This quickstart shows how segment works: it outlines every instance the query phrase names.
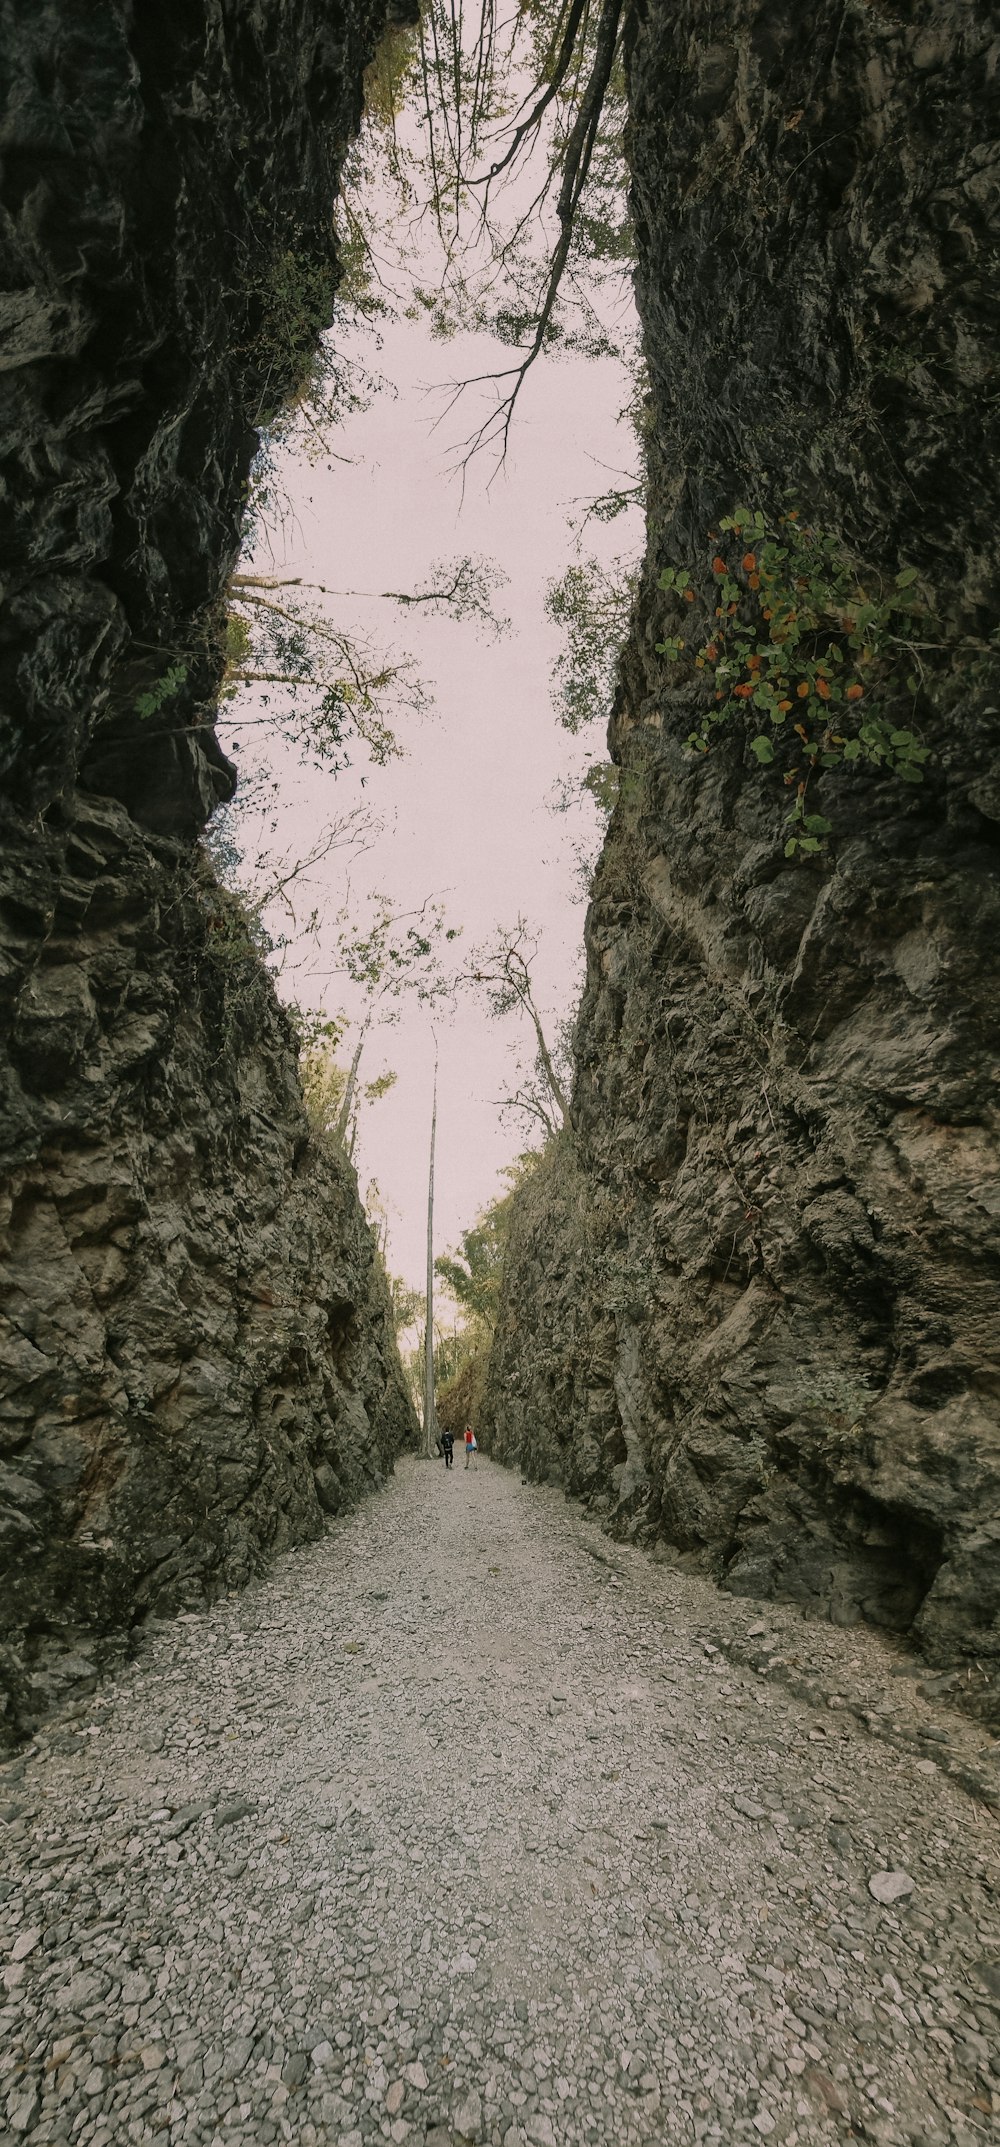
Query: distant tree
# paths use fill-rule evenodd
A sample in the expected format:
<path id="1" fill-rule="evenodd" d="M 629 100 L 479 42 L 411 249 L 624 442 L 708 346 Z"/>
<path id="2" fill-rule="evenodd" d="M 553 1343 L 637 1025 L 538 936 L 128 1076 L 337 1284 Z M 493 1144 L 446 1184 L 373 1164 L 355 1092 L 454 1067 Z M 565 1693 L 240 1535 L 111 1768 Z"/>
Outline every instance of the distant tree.
<path id="1" fill-rule="evenodd" d="M 434 1410 L 435 1437 L 439 1427 L 438 1400 L 441 1393 L 478 1347 L 472 1330 L 457 1323 L 449 1324 L 435 1315 L 433 1330 L 433 1371 L 435 1391 Z M 415 1346 L 403 1357 L 403 1369 L 412 1397 L 422 1416 L 426 1400 L 426 1329 L 424 1325 Z M 424 1302 L 422 1295 L 420 1301 L 423 1308 Z"/>
<path id="2" fill-rule="evenodd" d="M 542 1151 L 524 1151 L 500 1173 L 507 1182 L 506 1189 L 484 1208 L 469 1228 L 461 1233 L 459 1252 L 438 1257 L 434 1270 L 445 1283 L 473 1328 L 477 1322 L 492 1336 L 496 1322 L 504 1257 L 515 1191 L 535 1172 Z"/>
<path id="3" fill-rule="evenodd" d="M 502 1017 L 517 1011 L 527 1016 L 535 1035 L 537 1076 L 541 1085 L 541 1115 L 548 1131 L 557 1131 L 567 1120 L 569 1111 L 568 1090 L 564 1069 L 547 1038 L 533 988 L 532 967 L 538 948 L 538 938 L 522 915 L 513 927 L 500 929 L 492 940 L 473 950 L 469 967 L 461 979 L 482 994 L 494 1015 Z"/>
<path id="4" fill-rule="evenodd" d="M 323 975 L 345 977 L 360 995 L 363 1006 L 337 1126 L 342 1138 L 351 1117 L 362 1054 L 372 1028 L 398 1022 L 403 999 L 410 994 L 425 1004 L 437 1001 L 451 993 L 454 984 L 442 961 L 443 950 L 461 937 L 461 927 L 446 927 L 443 907 L 429 899 L 413 912 L 398 912 L 387 896 L 372 896 L 373 910 L 366 924 L 359 927 L 350 903 L 341 911 L 332 945 L 332 968 Z"/>
<path id="5" fill-rule="evenodd" d="M 394 1087 L 398 1076 L 388 1069 L 367 1084 L 355 1084 L 346 1116 L 344 1109 L 350 1075 L 337 1054 L 348 1025 L 346 1017 L 320 1013 L 304 1015 L 294 1008 L 293 1013 L 301 1037 L 299 1064 L 307 1115 L 312 1131 L 321 1137 L 335 1139 L 353 1160 L 357 1141 L 358 1115 L 361 1103 L 377 1101 Z M 377 1184 L 372 1180 L 366 1193 L 366 1209 L 384 1257 L 387 1220 Z"/>
<path id="6" fill-rule="evenodd" d="M 606 724 L 610 710 L 620 652 L 627 636 L 632 605 L 638 584 L 638 568 L 624 556 L 606 566 L 595 557 L 572 563 L 561 577 L 548 583 L 545 600 L 546 615 L 562 630 L 566 642 L 552 669 L 553 698 L 561 725 L 575 735 L 596 719 Z"/>
<path id="7" fill-rule="evenodd" d="M 453 1366 L 450 1358 L 447 1374 L 439 1377 L 436 1392 L 436 1408 L 439 1426 L 460 1438 L 466 1426 L 471 1425 L 474 1431 L 478 1428 L 479 1414 L 488 1363 L 488 1349 L 472 1342 L 467 1332 L 460 1338 L 460 1350 L 455 1350 Z"/>
<path id="8" fill-rule="evenodd" d="M 321 584 L 244 569 L 230 579 L 222 699 L 235 702 L 247 688 L 255 688 L 254 714 L 234 709 L 229 718 L 239 735 L 258 727 L 274 732 L 316 763 L 336 773 L 350 763 L 352 741 L 361 743 L 375 765 L 383 765 L 401 751 L 389 718 L 400 710 L 420 713 L 428 704 L 428 693 L 417 675 L 413 659 L 376 650 L 357 630 L 346 631 L 322 599 L 378 598 L 399 608 L 472 623 L 495 636 L 506 632 L 510 622 L 495 610 L 494 595 L 507 578 L 498 567 L 476 554 L 436 564 L 426 584 L 409 591 L 335 591 Z"/>
<path id="9" fill-rule="evenodd" d="M 422 1292 L 413 1289 L 400 1277 L 387 1273 L 387 1278 L 393 1310 L 396 1332 L 400 1334 L 424 1319 L 425 1298 Z"/>
<path id="10" fill-rule="evenodd" d="M 543 1151 L 523 1151 L 501 1174 L 506 1189 L 484 1208 L 470 1228 L 462 1233 L 460 1251 L 438 1258 L 435 1270 L 455 1299 L 462 1317 L 461 1323 L 442 1336 L 436 1347 L 436 1409 L 440 1423 L 457 1432 L 467 1423 L 475 1424 L 498 1312 L 505 1254 L 516 1193 L 538 1167 Z"/>

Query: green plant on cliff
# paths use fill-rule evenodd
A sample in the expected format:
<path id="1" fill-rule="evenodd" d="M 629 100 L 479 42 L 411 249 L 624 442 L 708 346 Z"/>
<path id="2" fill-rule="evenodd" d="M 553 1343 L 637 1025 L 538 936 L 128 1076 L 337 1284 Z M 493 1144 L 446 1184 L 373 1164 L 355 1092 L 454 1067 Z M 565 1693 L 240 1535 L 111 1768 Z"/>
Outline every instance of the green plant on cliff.
<path id="1" fill-rule="evenodd" d="M 505 1252 L 515 1194 L 539 1166 L 542 1150 L 525 1150 L 501 1173 L 507 1188 L 483 1209 L 473 1224 L 461 1234 L 459 1251 L 436 1258 L 435 1269 L 469 1319 L 480 1322 L 491 1334 L 495 1327 Z"/>
<path id="2" fill-rule="evenodd" d="M 622 773 L 614 762 L 601 761 L 590 765 L 582 780 L 583 787 L 593 799 L 603 819 L 609 819 L 619 801 L 622 785 Z"/>
<path id="3" fill-rule="evenodd" d="M 455 1431 L 476 1418 L 500 1306 L 503 1270 L 516 1194 L 536 1171 L 546 1150 L 525 1150 L 500 1173 L 506 1183 L 504 1191 L 484 1207 L 472 1225 L 460 1235 L 460 1250 L 437 1258 L 434 1269 L 454 1297 L 464 1321 L 436 1344 L 437 1385 L 436 1406 L 440 1422 Z"/>
<path id="4" fill-rule="evenodd" d="M 550 669 L 552 696 L 559 724 L 575 737 L 596 725 L 606 732 L 621 652 L 626 639 L 639 577 L 638 562 L 627 555 L 620 555 L 606 564 L 594 556 L 574 560 L 561 576 L 549 582 L 544 600 L 547 616 L 563 635 L 563 646 Z M 554 812 L 571 812 L 584 794 L 596 807 L 602 831 L 620 799 L 623 775 L 616 765 L 602 758 L 593 762 L 581 773 L 565 776 L 556 785 L 550 802 Z M 593 871 L 593 846 L 577 846 L 578 869 L 584 889 L 589 894 Z"/>
<path id="5" fill-rule="evenodd" d="M 339 276 L 334 261 L 321 259 L 299 247 L 288 245 L 271 250 L 257 265 L 248 283 L 254 324 L 244 354 L 254 373 L 258 402 L 251 421 L 257 428 L 267 430 L 281 417 L 286 424 L 289 407 L 305 400 L 316 400 L 336 361 L 319 338 L 332 321 Z"/>
<path id="6" fill-rule="evenodd" d="M 204 972 L 210 998 L 215 997 L 220 1049 L 238 1055 L 244 1043 L 258 1035 L 266 990 L 264 965 L 274 953 L 275 943 L 264 924 L 261 914 L 241 899 L 240 895 L 211 880 L 200 890 L 204 920 L 206 963 Z"/>
<path id="7" fill-rule="evenodd" d="M 888 770 L 904 782 L 919 785 L 929 753 L 912 721 L 922 684 L 920 652 L 913 633 L 914 618 L 923 608 L 916 593 L 917 569 L 906 566 L 890 580 L 859 568 L 833 536 L 803 522 L 794 508 L 771 525 L 763 514 L 739 506 L 710 534 L 715 626 L 692 649 L 680 631 L 656 645 L 669 661 L 687 664 L 711 692 L 687 741 L 692 750 L 708 753 L 716 727 L 738 721 L 753 728 L 748 747 L 762 767 L 774 765 L 793 797 L 787 821 L 785 856 L 817 854 L 832 831 L 832 822 L 807 801 L 811 779 L 823 771 L 856 762 Z M 681 606 L 698 602 L 689 570 L 667 567 L 659 584 Z"/>
<path id="8" fill-rule="evenodd" d="M 346 1017 L 305 1017 L 306 1034 L 300 1050 L 299 1065 L 307 1116 L 314 1136 L 338 1141 L 353 1161 L 356 1148 L 361 1104 L 377 1101 L 390 1091 L 397 1081 L 396 1073 L 387 1069 L 364 1084 L 357 1079 L 357 1067 L 343 1064 L 337 1053 L 348 1027 Z"/>
<path id="9" fill-rule="evenodd" d="M 177 662 L 168 666 L 151 687 L 136 697 L 134 705 L 136 713 L 143 721 L 153 717 L 181 692 L 188 678 L 188 667 L 186 663 Z"/>

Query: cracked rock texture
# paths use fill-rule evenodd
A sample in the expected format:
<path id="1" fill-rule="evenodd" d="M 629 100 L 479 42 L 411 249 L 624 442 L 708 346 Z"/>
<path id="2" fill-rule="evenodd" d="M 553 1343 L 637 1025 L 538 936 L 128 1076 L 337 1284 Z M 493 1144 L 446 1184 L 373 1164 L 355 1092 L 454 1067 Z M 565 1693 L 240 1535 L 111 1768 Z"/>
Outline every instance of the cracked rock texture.
<path id="1" fill-rule="evenodd" d="M 301 0 L 198 0 L 166 10 L 68 0 L 8 0 L 0 9 L 0 211 L 4 270 L 0 295 L 3 616 L 0 625 L 0 1261 L 0 1684 L 0 1737 L 31 1725 L 55 1698 L 88 1683 L 136 1619 L 238 1584 L 274 1549 L 319 1532 L 324 1519 L 382 1477 L 413 1430 L 382 1281 L 350 1168 L 308 1138 L 290 1031 L 235 911 L 213 881 L 197 836 L 234 779 L 212 732 L 222 593 L 235 556 L 256 427 L 294 382 L 331 304 L 337 273 L 330 218 L 340 156 L 360 113 L 361 75 L 385 20 L 383 7 Z M 144 723 L 135 706 L 174 670 L 176 684 Z"/>
<path id="2" fill-rule="evenodd" d="M 841 1625 L 864 1618 L 911 1635 L 936 1661 L 1000 1660 L 1000 1196 L 996 1144 L 1000 801 L 996 661 L 968 648 L 995 627 L 1000 581 L 993 479 L 996 455 L 997 36 L 989 14 L 967 4 L 773 6 L 652 3 L 634 15 L 628 60 L 639 290 L 650 379 L 650 550 L 609 737 L 625 780 L 598 870 L 587 928 L 588 973 L 577 1033 L 573 1126 L 520 1195 L 481 1431 L 497 1455 L 588 1498 L 616 1532 L 658 1539 L 742 1593 L 798 1599 Z M 837 827 L 828 855 L 801 866 L 783 858 L 786 790 L 728 733 L 705 761 L 685 753 L 693 688 L 655 652 L 679 619 L 656 585 L 663 565 L 705 561 L 707 532 L 740 500 L 775 514 L 793 503 L 885 575 L 912 561 L 947 655 L 937 660 L 920 722 L 937 758 L 921 790 L 849 770 L 824 776 L 817 800 Z M 708 594 L 699 568 L 693 637 Z"/>

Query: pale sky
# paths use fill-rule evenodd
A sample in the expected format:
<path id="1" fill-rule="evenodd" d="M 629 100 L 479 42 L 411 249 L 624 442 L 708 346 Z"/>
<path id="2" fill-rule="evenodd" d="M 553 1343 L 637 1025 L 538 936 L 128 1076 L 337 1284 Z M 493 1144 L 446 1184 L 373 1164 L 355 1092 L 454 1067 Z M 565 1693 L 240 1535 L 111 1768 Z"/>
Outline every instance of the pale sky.
<path id="1" fill-rule="evenodd" d="M 435 701 L 428 714 L 399 721 L 405 757 L 379 770 L 358 751 L 351 769 L 335 777 L 298 766 L 292 754 L 269 740 L 262 745 L 283 793 L 270 843 L 278 854 L 303 854 L 331 821 L 363 803 L 387 823 L 384 837 L 349 869 L 360 914 L 372 889 L 408 910 L 435 896 L 463 933 L 458 955 L 522 912 L 539 928 L 538 998 L 551 1020 L 577 1003 L 582 969 L 583 895 L 572 850 L 582 835 L 595 850 L 598 818 L 588 804 L 572 817 L 554 815 L 547 803 L 559 778 L 606 756 L 603 708 L 587 736 L 575 740 L 559 726 L 550 697 L 549 668 L 562 640 L 543 614 L 545 586 L 575 555 L 570 518 L 634 467 L 636 443 L 617 415 L 629 396 L 627 374 L 611 360 L 552 357 L 535 366 L 518 408 L 506 468 L 497 476 L 491 461 L 473 462 L 463 489 L 451 470 L 454 444 L 471 426 L 474 404 L 432 427 L 443 401 L 428 389 L 509 362 L 509 352 L 482 335 L 434 341 L 423 320 L 390 325 L 376 364 L 394 387 L 331 436 L 338 454 L 355 459 L 310 465 L 305 457 L 281 456 L 282 478 L 296 509 L 257 560 L 265 572 L 297 574 L 335 589 L 414 589 L 439 559 L 464 553 L 489 554 L 510 578 L 496 601 L 514 625 L 503 641 L 484 640 L 474 627 L 351 598 L 330 605 L 337 623 L 412 652 Z M 452 1015 L 435 1018 L 441 1044 L 435 1250 L 447 1250 L 500 1188 L 499 1172 L 528 1140 L 513 1121 L 500 1121 L 494 1100 L 512 1072 L 510 1048 L 530 1043 L 517 1022 L 497 1023 L 466 994 Z M 363 1112 L 357 1165 L 362 1190 L 375 1178 L 389 1214 L 389 1267 L 422 1288 L 433 1045 L 429 1010 L 411 1003 L 397 1025 L 373 1037 L 363 1062 L 370 1078 L 388 1065 L 399 1074 L 395 1089 Z M 349 990 L 337 976 L 325 981 L 323 918 L 335 915 L 345 898 L 343 854 L 326 861 L 298 897 L 299 912 L 320 909 L 319 932 L 299 944 L 278 982 L 282 995 L 305 1006 L 352 1010 Z M 606 528 L 590 523 L 582 550 L 604 557 L 639 549 L 640 517 L 636 512 Z M 243 763 L 266 732 L 244 733 Z"/>

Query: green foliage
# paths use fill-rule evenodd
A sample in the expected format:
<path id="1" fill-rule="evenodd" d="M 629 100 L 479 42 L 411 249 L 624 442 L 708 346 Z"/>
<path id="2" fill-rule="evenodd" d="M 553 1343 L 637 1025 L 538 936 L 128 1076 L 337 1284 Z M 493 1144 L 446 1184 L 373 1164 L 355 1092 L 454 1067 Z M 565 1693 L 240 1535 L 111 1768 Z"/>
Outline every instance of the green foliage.
<path id="1" fill-rule="evenodd" d="M 565 643 L 551 670 L 553 700 L 559 722 L 575 736 L 594 721 L 606 725 L 613 698 L 620 654 L 628 633 L 632 607 L 638 584 L 638 566 L 622 554 L 606 565 L 594 557 L 574 562 L 561 577 L 548 583 L 545 612 L 562 631 Z M 602 760 L 558 784 L 553 809 L 568 812 L 579 803 L 581 791 L 592 799 L 603 819 L 609 819 L 621 796 L 622 775 L 615 764 Z M 636 504 L 636 488 L 589 502 L 588 515 L 606 521 Z M 585 887 L 590 891 L 593 857 L 581 853 L 580 861 Z"/>
<path id="2" fill-rule="evenodd" d="M 225 632 L 225 669 L 221 689 L 222 699 L 233 700 L 247 687 L 257 688 L 255 705 L 263 714 L 231 716 L 239 731 L 260 726 L 270 729 L 317 764 L 335 774 L 350 765 L 353 741 L 361 742 L 375 765 L 384 765 L 402 750 L 386 719 L 386 699 L 419 712 L 427 698 L 409 659 L 394 659 L 375 652 L 359 637 L 347 635 L 293 583 L 240 572 L 232 578 Z"/>
<path id="3" fill-rule="evenodd" d="M 153 687 L 136 697 L 134 705 L 136 713 L 143 721 L 154 716 L 161 711 L 166 704 L 177 696 L 187 681 L 188 667 L 184 662 L 176 662 L 168 667 Z"/>
<path id="4" fill-rule="evenodd" d="M 551 1143 L 544 1149 L 522 1151 L 501 1174 L 506 1188 L 483 1209 L 473 1225 L 461 1235 L 461 1251 L 438 1258 L 434 1267 L 464 1314 L 464 1325 L 444 1334 L 435 1340 L 436 1410 L 441 1425 L 459 1432 L 467 1422 L 477 1423 L 500 1302 L 504 1263 L 516 1196 L 551 1151 Z"/>
<path id="5" fill-rule="evenodd" d="M 423 608 L 429 616 L 451 618 L 456 621 L 472 621 L 492 638 L 499 638 L 510 630 L 511 620 L 498 613 L 494 601 L 497 590 L 510 579 L 496 563 L 480 554 L 470 554 L 455 559 L 435 561 L 428 581 L 411 591 L 380 592 L 403 609 Z"/>
<path id="6" fill-rule="evenodd" d="M 463 1359 L 436 1388 L 435 1411 L 441 1428 L 450 1430 L 458 1438 L 468 1423 L 478 1430 L 490 1352 L 484 1342 L 468 1337 L 459 1337 L 460 1342 L 465 1340 L 467 1353 Z"/>
<path id="7" fill-rule="evenodd" d="M 304 1010 L 295 1003 L 290 1003 L 285 1007 L 294 1028 L 300 1053 L 322 1050 L 336 1050 L 347 1026 L 346 1017 L 329 1015 L 323 1010 Z"/>
<path id="8" fill-rule="evenodd" d="M 235 697 L 253 667 L 253 640 L 250 618 L 243 612 L 230 608 L 225 617 L 223 646 L 225 667 L 220 692 L 220 700 L 228 700 Z"/>
<path id="9" fill-rule="evenodd" d="M 484 1208 L 472 1226 L 461 1234 L 461 1252 L 437 1258 L 435 1269 L 471 1322 L 479 1322 L 491 1335 L 495 1329 L 505 1253 L 514 1199 L 519 1188 L 535 1173 L 544 1151 L 540 1150 L 525 1150 L 501 1174 L 507 1180 L 506 1190 Z"/>
<path id="10" fill-rule="evenodd" d="M 711 535 L 716 625 L 693 655 L 693 670 L 713 692 L 687 742 L 696 752 L 709 752 L 715 728 L 735 720 L 755 725 L 748 748 L 762 768 L 776 764 L 786 787 L 795 793 L 787 821 L 786 856 L 817 854 L 832 831 L 832 822 L 806 804 L 810 778 L 824 770 L 857 762 L 888 770 L 906 783 L 920 784 L 929 752 L 912 723 L 921 684 L 912 620 L 923 608 L 916 593 L 917 569 L 905 566 L 890 583 L 857 567 L 834 537 L 802 523 L 796 509 L 780 517 L 774 528 L 761 513 L 739 506 Z M 692 576 L 686 569 L 667 568 L 659 583 L 681 605 L 696 603 Z M 671 662 L 686 661 L 687 639 L 678 631 L 657 646 Z"/>
<path id="11" fill-rule="evenodd" d="M 299 1067 L 307 1116 L 314 1136 L 337 1141 L 352 1157 L 357 1137 L 357 1117 L 362 1103 L 379 1101 L 395 1086 L 398 1075 L 388 1068 L 367 1083 L 357 1083 L 355 1070 L 344 1066 L 337 1055 L 349 1024 L 344 1016 L 329 1017 L 322 1013 L 297 1019 L 301 1036 Z M 352 1108 L 344 1113 L 349 1093 Z"/>
<path id="12" fill-rule="evenodd" d="M 332 260 L 325 260 L 288 245 L 275 250 L 258 269 L 252 285 L 257 324 L 251 353 L 261 382 L 255 425 L 268 428 L 290 401 L 316 395 L 326 369 L 326 359 L 319 342 L 321 331 L 331 323 L 337 291 L 337 272 Z"/>
<path id="13" fill-rule="evenodd" d="M 544 605 L 549 619 L 562 630 L 566 642 L 552 669 L 553 695 L 560 723 L 574 735 L 598 716 L 606 722 L 610 707 L 619 655 L 626 637 L 638 576 L 635 566 L 621 557 L 607 567 L 594 557 L 572 564 L 561 577 L 548 583 Z"/>
<path id="14" fill-rule="evenodd" d="M 425 1299 L 423 1293 L 413 1289 L 401 1278 L 386 1272 L 386 1280 L 393 1311 L 394 1324 L 397 1335 L 414 1326 L 425 1318 Z"/>
<path id="15" fill-rule="evenodd" d="M 441 952 L 461 937 L 461 927 L 446 926 L 443 906 L 427 900 L 418 912 L 398 913 L 387 896 L 373 896 L 373 912 L 365 928 L 360 928 L 348 911 L 343 913 L 333 947 L 335 973 L 344 975 L 364 996 L 368 1009 L 383 1022 L 397 1020 L 402 995 L 412 993 L 424 1004 L 447 994 L 451 984 L 441 968 Z"/>
<path id="16" fill-rule="evenodd" d="M 600 812 L 609 819 L 617 804 L 621 788 L 621 772 L 614 762 L 600 762 L 592 765 L 583 776 L 583 786 L 593 798 Z"/>
<path id="17" fill-rule="evenodd" d="M 366 125 L 388 135 L 392 141 L 396 141 L 396 123 L 402 115 L 410 91 L 416 84 L 419 72 L 418 38 L 415 25 L 410 23 L 390 23 L 384 32 L 364 76 L 364 112 Z"/>
<path id="18" fill-rule="evenodd" d="M 365 1100 L 372 1101 L 380 1100 L 397 1084 L 398 1076 L 395 1071 L 385 1070 L 384 1072 L 364 1084 L 361 1092 Z"/>
<path id="19" fill-rule="evenodd" d="M 332 1023 L 328 1025 L 334 1033 L 333 1038 L 325 1043 L 317 1041 L 306 1046 L 300 1053 L 300 1074 L 309 1125 L 315 1135 L 331 1138 L 335 1136 L 347 1086 L 348 1072 L 336 1059 L 336 1045 L 342 1032 L 342 1025 Z"/>
<path id="20" fill-rule="evenodd" d="M 241 729 L 260 725 L 271 729 L 324 769 L 336 773 L 350 764 L 353 745 L 360 741 L 375 765 L 384 765 L 402 751 L 386 717 L 398 710 L 422 713 L 429 698 L 411 659 L 381 653 L 358 634 L 345 632 L 316 597 L 376 596 L 405 610 L 421 609 L 431 616 L 473 622 L 479 630 L 499 636 L 510 624 L 495 608 L 494 595 L 507 578 L 494 563 L 476 554 L 450 560 L 436 562 L 427 581 L 410 591 L 335 591 L 300 579 L 240 571 L 231 578 L 224 642 L 225 667 L 220 696 L 232 701 L 247 687 L 256 688 L 255 707 L 265 713 L 231 717 Z"/>
<path id="21" fill-rule="evenodd" d="M 646 490 L 644 483 L 636 482 L 627 486 L 612 488 L 602 494 L 592 497 L 587 504 L 587 518 L 592 518 L 604 526 L 636 508 L 645 508 Z M 623 417 L 631 417 L 632 411 L 628 410 L 622 413 Z"/>
<path id="22" fill-rule="evenodd" d="M 435 1319 L 434 1335 L 435 1412 L 439 1393 L 451 1383 L 484 1345 L 484 1331 L 476 1325 L 446 1328 Z M 424 1390 L 425 1328 L 421 1330 L 415 1346 L 403 1356 L 403 1371 L 417 1410 L 423 1409 Z M 420 1318 L 425 1319 L 424 1298 L 419 1296 Z"/>

